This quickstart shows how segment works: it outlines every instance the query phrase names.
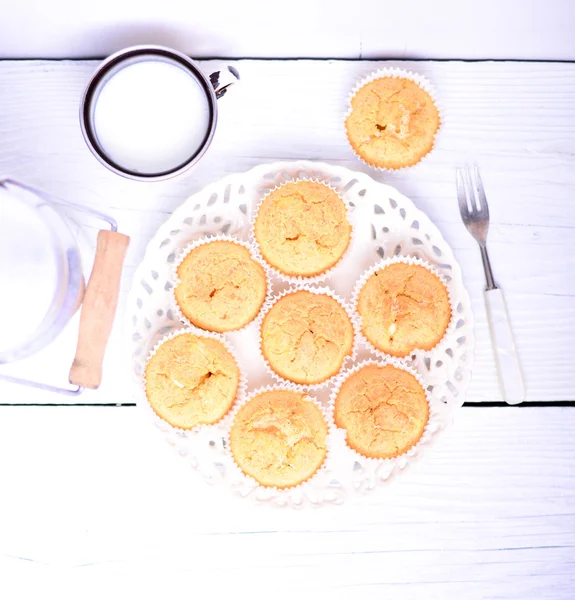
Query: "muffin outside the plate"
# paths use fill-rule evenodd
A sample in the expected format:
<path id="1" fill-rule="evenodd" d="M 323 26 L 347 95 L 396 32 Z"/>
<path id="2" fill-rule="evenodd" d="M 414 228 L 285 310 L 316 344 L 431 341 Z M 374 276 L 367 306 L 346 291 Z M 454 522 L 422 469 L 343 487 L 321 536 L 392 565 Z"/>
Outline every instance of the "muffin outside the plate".
<path id="1" fill-rule="evenodd" d="M 327 185 L 316 181 L 301 180 L 287 183 L 269 193 L 262 201 L 258 209 L 253 228 L 253 235 L 262 256 L 267 263 L 281 274 L 288 276 L 312 277 L 320 275 L 333 267 L 344 255 L 351 241 L 352 228 L 347 218 L 347 208 L 342 198 Z"/>
<path id="2" fill-rule="evenodd" d="M 342 384 L 335 398 L 334 407 L 334 419 L 337 426 L 346 430 L 346 443 L 354 450 L 366 457 L 380 459 L 393 458 L 405 453 L 420 440 L 429 419 L 429 406 L 425 392 L 416 377 L 407 371 L 390 365 L 367 364 L 351 374 Z"/>
<path id="3" fill-rule="evenodd" d="M 226 332 L 240 329 L 252 321 L 257 315 L 266 297 L 268 282 L 263 266 L 253 258 L 249 250 L 241 244 L 226 240 L 215 240 L 193 247 L 177 267 L 177 277 L 179 281 L 174 290 L 175 299 L 182 313 L 193 325 L 206 330 L 217 332 Z"/>
<path id="4" fill-rule="evenodd" d="M 360 318 L 361 330 L 366 339 L 377 349 L 387 354 L 397 357 L 407 356 L 415 349 L 427 351 L 432 349 L 441 341 L 451 320 L 451 307 L 447 288 L 441 279 L 428 268 L 418 264 L 395 262 L 383 266 L 372 273 L 362 286 L 357 297 L 356 308 Z"/>
<path id="5" fill-rule="evenodd" d="M 327 455 L 328 426 L 320 408 L 303 393 L 287 389 L 273 389 L 257 393 L 242 406 L 235 415 L 230 432 L 230 451 L 236 463 L 243 473 L 251 477 L 261 485 L 282 488 L 297 486 L 312 477 L 322 465 Z"/>
<path id="6" fill-rule="evenodd" d="M 348 139 L 355 153 L 368 164 L 377 168 L 398 169 L 414 165 L 430 152 L 434 144 L 435 136 L 440 126 L 440 114 L 431 95 L 417 83 L 408 77 L 384 76 L 369 81 L 359 88 L 351 99 L 351 110 L 346 118 L 345 125 Z"/>
<path id="7" fill-rule="evenodd" d="M 354 339 L 354 330 L 350 317 L 340 302 L 325 293 L 313 293 L 307 290 L 297 290 L 279 298 L 264 316 L 261 327 L 261 351 L 272 370 L 278 375 L 295 383 L 311 385 L 323 382 L 339 372 L 346 358 L 352 354 Z"/>
<path id="8" fill-rule="evenodd" d="M 221 341 L 208 337 L 198 336 L 188 331 L 167 339 L 159 346 L 148 361 L 145 371 L 145 392 L 150 405 L 157 415 L 175 427 L 183 429 L 192 429 L 199 425 L 217 423 L 226 415 L 236 400 L 240 383 L 240 370 L 233 356 Z"/>

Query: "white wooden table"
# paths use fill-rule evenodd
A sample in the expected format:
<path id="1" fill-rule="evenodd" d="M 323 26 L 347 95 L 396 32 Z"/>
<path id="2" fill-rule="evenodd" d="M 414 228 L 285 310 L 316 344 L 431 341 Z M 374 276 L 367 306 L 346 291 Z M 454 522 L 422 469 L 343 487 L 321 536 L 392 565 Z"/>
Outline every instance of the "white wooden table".
<path id="1" fill-rule="evenodd" d="M 477 247 L 460 222 L 455 196 L 454 165 L 468 161 L 480 164 L 493 218 L 489 241 L 495 275 L 506 293 L 527 385 L 527 403 L 519 408 L 479 405 L 462 408 L 446 442 L 421 464 L 373 496 L 348 502 L 341 508 L 293 513 L 257 508 L 204 486 L 131 406 L 0 406 L 0 598 L 29 598 L 53 588 L 61 598 L 194 594 L 223 597 L 239 590 L 258 598 L 297 592 L 298 597 L 572 599 L 575 595 L 575 371 L 572 352 L 575 316 L 575 63 L 516 63 L 406 62 L 398 64 L 431 77 L 444 104 L 446 124 L 440 147 L 420 168 L 393 176 L 373 175 L 404 192 L 436 222 L 462 265 L 476 317 L 476 359 L 468 403 L 498 403 L 500 399 L 482 299 L 483 275 Z M 347 146 L 341 123 L 349 88 L 362 76 L 387 62 L 238 60 L 242 82 L 221 101 L 220 121 L 214 144 L 197 169 L 181 179 L 155 184 L 128 182 L 106 171 L 89 153 L 81 137 L 77 117 L 79 98 L 96 62 L 0 61 L 0 174 L 16 177 L 63 197 L 111 212 L 132 238 L 123 285 L 123 299 L 149 239 L 171 211 L 190 194 L 223 175 L 277 159 L 321 159 L 366 171 Z M 92 404 L 131 404 L 126 352 L 119 318 L 105 364 L 105 381 L 99 392 L 85 392 L 79 401 Z M 0 404 L 55 404 L 65 399 L 7 385 L 0 387 Z M 55 348 L 64 379 L 74 350 L 68 337 Z M 204 61 L 207 72 L 222 67 L 221 61 Z"/>
<path id="2" fill-rule="evenodd" d="M 574 3 L 570 0 L 505 0 L 503 7 L 501 0 L 466 1 L 454 4 L 453 0 L 416 0 L 402 1 L 380 0 L 355 0 L 351 3 L 328 0 L 291 0 L 272 9 L 260 0 L 193 2 L 189 0 L 103 0 L 90 4 L 69 0 L 6 2 L 0 23 L 0 58 L 80 58 L 105 56 L 124 47 L 143 42 L 172 46 L 195 57 L 261 57 L 412 58 L 424 58 L 574 60 L 575 56 L 573 37 Z"/>

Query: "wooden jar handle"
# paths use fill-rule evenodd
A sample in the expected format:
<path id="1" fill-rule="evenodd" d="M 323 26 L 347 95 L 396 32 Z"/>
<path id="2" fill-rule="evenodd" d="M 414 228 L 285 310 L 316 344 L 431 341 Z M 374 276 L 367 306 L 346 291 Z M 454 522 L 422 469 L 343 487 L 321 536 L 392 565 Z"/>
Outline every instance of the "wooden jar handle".
<path id="1" fill-rule="evenodd" d="M 86 290 L 81 310 L 78 342 L 75 357 L 69 373 L 70 384 L 92 389 L 98 389 L 102 378 L 102 366 L 106 347 L 112 327 L 118 301 L 121 273 L 130 238 L 117 232 L 102 230 L 98 233 L 96 253 L 93 267 Z"/>

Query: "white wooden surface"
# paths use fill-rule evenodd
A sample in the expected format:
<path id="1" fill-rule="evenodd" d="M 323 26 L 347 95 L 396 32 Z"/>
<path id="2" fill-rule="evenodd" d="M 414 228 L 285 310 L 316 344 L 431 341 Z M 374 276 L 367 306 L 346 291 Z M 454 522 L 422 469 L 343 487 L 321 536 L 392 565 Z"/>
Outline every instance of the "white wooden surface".
<path id="1" fill-rule="evenodd" d="M 477 346 L 473 380 L 468 396 L 468 401 L 496 401 L 500 398 L 482 296 L 484 278 L 477 246 L 460 221 L 455 193 L 454 166 L 468 160 L 479 163 L 490 203 L 491 223 L 489 245 L 496 278 L 505 291 L 526 380 L 528 401 L 574 400 L 575 376 L 572 353 L 575 314 L 575 64 L 423 62 L 401 62 L 400 66 L 421 72 L 433 80 L 445 109 L 445 128 L 436 152 L 419 168 L 392 176 L 373 173 L 374 177 L 397 187 L 430 215 L 453 248 L 461 265 L 475 310 Z M 124 294 L 131 283 L 131 274 L 142 257 L 146 243 L 166 217 L 185 197 L 225 174 L 246 170 L 259 163 L 280 159 L 322 159 L 366 171 L 347 145 L 342 123 L 348 92 L 359 78 L 379 67 L 396 63 L 329 61 L 265 61 L 242 60 L 234 63 L 241 73 L 241 82 L 222 99 L 219 126 L 212 148 L 194 171 L 181 179 L 154 184 L 132 183 L 109 172 L 92 157 L 82 139 L 78 124 L 78 101 L 96 62 L 0 62 L 0 173 L 19 178 L 61 196 L 111 212 L 118 220 L 122 231 L 132 236 L 123 285 Z M 130 401 L 127 355 L 122 347 L 121 319 L 117 322 L 106 363 L 104 384 L 98 392 L 85 392 L 82 402 L 120 403 Z M 55 346 L 39 368 L 55 373 L 60 369 L 64 381 L 75 344 L 72 336 Z M 0 402 L 62 402 L 62 398 L 5 385 L 0 388 Z M 203 62 L 206 73 L 223 66 L 220 61 Z"/>
<path id="2" fill-rule="evenodd" d="M 457 423 L 440 449 L 377 493 L 335 508 L 294 512 L 257 507 L 204 485 L 133 407 L 0 407 L 0 596 L 6 600 L 120 598 L 273 598 L 435 600 L 571 600 L 575 595 L 575 438 L 575 408 L 463 408 Z"/>
<path id="3" fill-rule="evenodd" d="M 0 57 L 29 58 L 71 58 L 102 57 L 125 46 L 140 43 L 157 43 L 173 46 L 196 57 L 331 57 L 350 58 L 575 59 L 574 25 L 575 5 L 571 0 L 492 0 L 454 2 L 449 0 L 357 0 L 350 2 L 339 0 L 292 0 L 288 3 L 266 3 L 259 0 L 245 0 L 241 2 L 204 2 L 197 0 L 101 0 L 91 3 L 68 0 L 29 0 L 21 1 L 1 0 L 2 18 L 0 22 Z"/>
<path id="4" fill-rule="evenodd" d="M 575 407 L 463 408 L 445 441 L 432 454 L 374 495 L 350 501 L 342 507 L 293 513 L 258 507 L 229 496 L 223 489 L 206 487 L 134 407 L 0 407 L 0 598 L 9 600 L 176 597 L 322 598 L 480 600 L 572 600 L 575 596 Z M 460 259 L 476 310 L 478 347 L 470 400 L 496 400 L 497 388 L 481 297 L 483 279 L 478 252 L 460 222 L 454 196 L 453 164 L 476 159 L 484 173 L 493 221 L 490 243 L 496 275 L 507 294 L 531 400 L 573 399 L 575 379 L 571 350 L 575 316 L 574 260 L 575 241 L 575 65 L 406 63 L 431 77 L 446 105 L 446 132 L 433 159 L 419 170 L 382 178 L 408 195 L 436 221 Z M 150 186 L 121 180 L 104 170 L 84 147 L 77 124 L 77 101 L 95 63 L 0 62 L 0 173 L 16 176 L 60 195 L 114 212 L 123 231 L 133 235 L 124 290 L 149 238 L 171 210 L 189 194 L 222 175 L 281 158 L 318 158 L 362 169 L 347 146 L 340 123 L 348 88 L 361 76 L 379 65 L 374 63 L 238 61 L 243 83 L 221 102 L 221 119 L 214 145 L 197 170 L 180 180 Z M 86 402 L 130 401 L 120 327 L 116 328 L 106 366 L 106 381 L 100 392 L 81 397 Z M 53 402 L 55 398 L 2 386 L 0 402 Z M 74 349 L 61 342 L 50 352 L 66 364 Z M 208 72 L 222 63 L 205 63 Z"/>

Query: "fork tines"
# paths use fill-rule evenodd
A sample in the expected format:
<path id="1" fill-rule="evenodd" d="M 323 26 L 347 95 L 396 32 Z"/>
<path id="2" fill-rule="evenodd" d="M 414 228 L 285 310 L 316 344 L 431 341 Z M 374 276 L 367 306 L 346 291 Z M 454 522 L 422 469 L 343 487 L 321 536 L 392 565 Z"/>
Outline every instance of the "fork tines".
<path id="1" fill-rule="evenodd" d="M 460 212 L 464 223 L 473 218 L 485 220 L 489 218 L 489 212 L 487 200 L 478 167 L 475 164 L 472 169 L 467 165 L 456 169 L 457 185 L 457 189 Z"/>

